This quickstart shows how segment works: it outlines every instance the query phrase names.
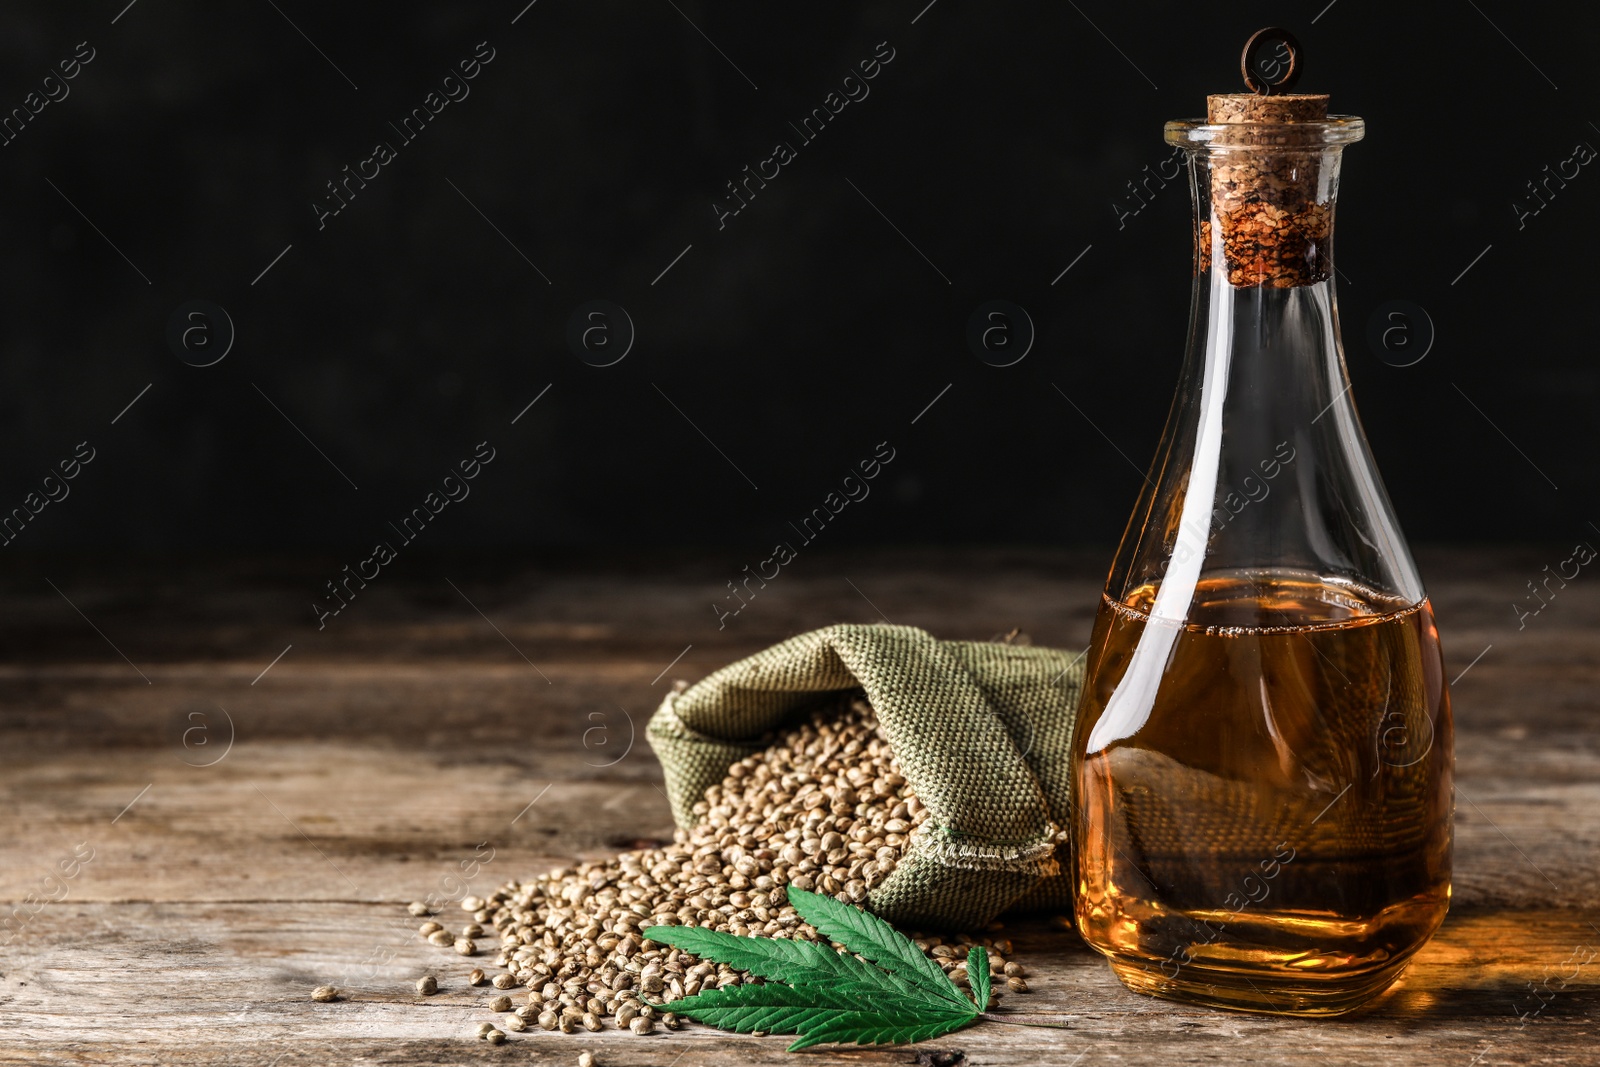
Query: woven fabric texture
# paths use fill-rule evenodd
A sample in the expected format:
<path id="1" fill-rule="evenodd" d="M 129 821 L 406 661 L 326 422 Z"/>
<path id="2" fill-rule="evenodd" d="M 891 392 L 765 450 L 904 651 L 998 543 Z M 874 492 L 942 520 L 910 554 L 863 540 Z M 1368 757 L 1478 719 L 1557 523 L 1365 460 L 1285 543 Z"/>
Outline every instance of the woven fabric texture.
<path id="1" fill-rule="evenodd" d="M 869 896 L 871 910 L 893 922 L 932 928 L 975 928 L 1015 905 L 1059 907 L 1071 904 L 1070 878 L 1063 868 L 1071 807 L 1070 744 L 1082 675 L 1082 658 L 1066 651 L 1008 644 L 944 641 L 907 626 L 842 624 L 803 634 L 720 670 L 685 690 L 668 695 L 649 723 L 646 733 L 665 770 L 667 793 L 679 826 L 690 825 L 693 807 L 736 761 L 771 744 L 771 735 L 820 702 L 860 691 L 871 705 L 913 791 L 929 809 L 929 818 L 910 841 L 901 864 Z"/>

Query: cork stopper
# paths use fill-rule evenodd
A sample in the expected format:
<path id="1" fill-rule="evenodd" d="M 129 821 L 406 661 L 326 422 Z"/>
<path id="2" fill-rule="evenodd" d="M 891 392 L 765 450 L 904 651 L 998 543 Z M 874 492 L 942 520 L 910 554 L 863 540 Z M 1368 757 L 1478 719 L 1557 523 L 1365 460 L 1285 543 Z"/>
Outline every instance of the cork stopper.
<path id="1" fill-rule="evenodd" d="M 1229 94 L 1215 94 L 1207 96 L 1207 122 L 1214 124 L 1252 123 L 1281 124 L 1325 121 L 1330 96 L 1323 94 L 1262 95 L 1251 93 Z"/>
<path id="2" fill-rule="evenodd" d="M 1285 32 L 1268 29 L 1251 38 L 1242 61 L 1247 83 L 1257 92 L 1208 95 L 1207 122 L 1217 127 L 1209 141 L 1210 218 L 1199 221 L 1196 268 L 1203 273 L 1211 268 L 1215 224 L 1230 286 L 1287 288 L 1325 281 L 1331 271 L 1330 241 L 1333 210 L 1332 183 L 1324 180 L 1324 169 L 1335 164 L 1322 150 L 1329 96 L 1276 92 L 1253 75 L 1252 54 L 1259 40 L 1276 37 L 1288 40 L 1290 82 L 1299 72 L 1298 42 Z"/>

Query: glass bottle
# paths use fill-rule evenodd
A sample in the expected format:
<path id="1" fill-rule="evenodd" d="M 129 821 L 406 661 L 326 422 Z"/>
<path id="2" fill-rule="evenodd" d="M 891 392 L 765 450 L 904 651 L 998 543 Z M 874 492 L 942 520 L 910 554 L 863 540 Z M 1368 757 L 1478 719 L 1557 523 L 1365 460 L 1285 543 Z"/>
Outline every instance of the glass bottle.
<path id="1" fill-rule="evenodd" d="M 1074 828 L 1078 929 L 1129 988 L 1205 1005 L 1296 1015 L 1342 1014 L 1382 993 L 1437 928 L 1449 906 L 1452 835 L 1452 725 L 1440 646 L 1431 609 L 1358 421 L 1343 358 L 1333 283 L 1331 230 L 1342 148 L 1363 136 L 1360 118 L 1325 116 L 1326 97 L 1257 97 L 1211 96 L 1209 119 L 1168 123 L 1166 141 L 1186 150 L 1196 217 L 1195 273 L 1186 359 L 1161 443 L 1110 572 L 1091 641 L 1073 749 L 1079 815 Z"/>

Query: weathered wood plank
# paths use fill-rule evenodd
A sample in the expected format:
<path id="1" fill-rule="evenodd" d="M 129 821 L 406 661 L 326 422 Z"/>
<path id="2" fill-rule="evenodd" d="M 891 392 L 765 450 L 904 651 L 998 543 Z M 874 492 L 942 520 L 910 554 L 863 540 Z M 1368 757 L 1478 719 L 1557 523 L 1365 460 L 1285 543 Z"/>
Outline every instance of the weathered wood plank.
<path id="1" fill-rule="evenodd" d="M 240 742 L 212 768 L 185 766 L 186 749 L 70 752 L 0 763 L 0 807 L 14 815 L 9 834 L 0 839 L 0 899 L 14 900 L 37 889 L 51 865 L 84 841 L 96 854 L 70 886 L 72 900 L 310 900 L 405 901 L 424 894 L 483 842 L 496 851 L 484 879 L 525 877 L 577 855 L 599 854 L 637 839 L 670 837 L 672 826 L 656 762 L 641 738 L 627 756 L 608 768 L 604 749 L 584 750 L 578 732 L 555 744 L 536 730 L 519 735 L 515 750 L 444 748 L 440 752 L 345 742 Z M 1500 758 L 1501 741 L 1470 733 L 1461 737 L 1455 891 L 1457 908 L 1587 906 L 1600 898 L 1600 756 L 1577 735 L 1559 732 L 1518 743 L 1526 749 L 1515 762 Z"/>

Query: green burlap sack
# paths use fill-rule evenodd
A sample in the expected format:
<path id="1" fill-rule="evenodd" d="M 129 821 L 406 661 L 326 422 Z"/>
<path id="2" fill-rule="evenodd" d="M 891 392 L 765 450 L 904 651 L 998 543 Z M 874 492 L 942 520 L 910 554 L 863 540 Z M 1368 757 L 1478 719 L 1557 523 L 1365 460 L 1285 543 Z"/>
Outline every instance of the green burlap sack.
<path id="1" fill-rule="evenodd" d="M 1069 907 L 1072 880 L 1064 865 L 1071 805 L 1070 744 L 1082 673 L 1080 657 L 1065 651 L 1009 644 L 941 641 L 922 630 L 906 626 L 840 624 L 801 635 L 733 664 L 666 698 L 647 726 L 648 737 L 665 770 L 666 788 L 679 827 L 692 823 L 692 808 L 708 788 L 724 779 L 728 766 L 770 744 L 762 739 L 822 702 L 853 691 L 865 693 L 912 789 L 929 810 L 929 819 L 912 838 L 899 865 L 868 897 L 871 910 L 894 923 L 932 928 L 976 928 L 1012 907 Z"/>

